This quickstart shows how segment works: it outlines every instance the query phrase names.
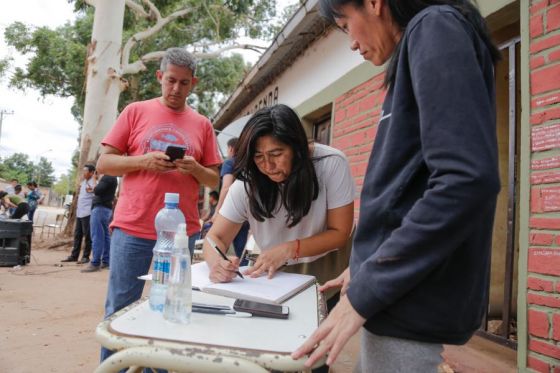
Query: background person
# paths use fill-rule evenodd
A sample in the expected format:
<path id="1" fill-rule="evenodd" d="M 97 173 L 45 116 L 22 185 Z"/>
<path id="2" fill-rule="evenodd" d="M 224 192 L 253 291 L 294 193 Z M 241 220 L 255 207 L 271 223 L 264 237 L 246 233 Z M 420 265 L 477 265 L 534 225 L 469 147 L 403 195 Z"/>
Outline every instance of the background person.
<path id="1" fill-rule="evenodd" d="M 171 48 L 166 51 L 156 75 L 163 94 L 158 98 L 130 104 L 123 110 L 112 129 L 102 141 L 103 147 L 98 163 L 99 173 L 116 176 L 123 176 L 111 226 L 113 230 L 111 238 L 110 274 L 105 309 L 105 318 L 140 298 L 145 282 L 136 278 L 149 272 L 156 236 L 154 224 L 156 214 L 164 205 L 164 192 L 180 193 L 180 209 L 186 218 L 191 256 L 200 231 L 198 208 L 198 196 L 200 185 L 217 188 L 219 177 L 218 167 L 221 161 L 213 128 L 209 120 L 195 111 L 186 104 L 187 97 L 197 82 L 195 75 L 196 62 L 193 56 L 183 48 Z M 185 156 L 172 162 L 164 152 L 169 144 L 186 148 Z M 103 348 L 101 357 L 102 361 L 110 355 L 110 351 Z"/>
<path id="2" fill-rule="evenodd" d="M 14 212 L 10 213 L 9 217 L 13 219 L 19 219 L 26 215 L 29 209 L 28 205 L 23 198 L 15 194 L 9 195 L 4 191 L 0 191 L 0 199 L 3 207 Z"/>
<path id="3" fill-rule="evenodd" d="M 248 121 L 241 134 L 237 147 L 235 172 L 237 179 L 232 185 L 208 235 L 223 249 L 228 247 L 245 221 L 249 222 L 253 236 L 261 252 L 253 267 L 249 268 L 246 273 L 256 277 L 265 273 L 270 277 L 286 263 L 290 265 L 313 264 L 305 272 L 316 276 L 320 282 L 323 277 L 332 276 L 332 273 L 324 273 L 329 256 L 325 254 L 338 248 L 342 248 L 350 235 L 353 223 L 353 204 L 355 189 L 348 162 L 342 151 L 320 144 L 309 144 L 303 127 L 296 113 L 285 104 L 259 109 Z M 205 259 L 210 267 L 210 279 L 214 282 L 228 282 L 235 278 L 239 260 L 233 257 L 231 263 L 221 258 L 205 241 L 203 246 Z M 289 271 L 299 271 L 300 267 Z"/>
<path id="4" fill-rule="evenodd" d="M 114 198 L 118 183 L 116 177 L 107 175 L 102 175 L 93 190 L 94 195 L 92 203 L 92 207 L 90 223 L 90 228 L 92 243 L 92 259 L 88 267 L 81 270 L 81 272 L 94 272 L 109 267 L 110 253 L 110 234 L 109 225 L 111 218 Z M 93 178 L 97 180 L 99 174 L 95 173 Z"/>
<path id="5" fill-rule="evenodd" d="M 222 165 L 220 172 L 221 182 L 219 198 L 212 220 L 213 222 L 219 211 L 223 203 L 231 185 L 232 185 L 235 179 L 234 172 L 236 147 L 238 140 L 237 136 L 227 141 L 227 153 L 228 157 Z M 243 252 L 246 245 L 250 227 L 248 221 L 244 222 L 239 231 L 233 240 L 233 244 L 236 256 L 241 260 L 240 265 L 245 265 L 249 262 L 246 259 L 242 258 Z"/>
<path id="6" fill-rule="evenodd" d="M 343 287 L 345 295 L 314 334 L 292 356 L 297 359 L 314 350 L 305 365 L 309 366 L 328 352 L 327 364 L 332 364 L 349 338 L 363 326 L 359 367 L 362 372 L 436 372 L 441 360 L 442 344 L 464 344 L 479 327 L 487 304 L 488 272 L 496 198 L 500 188 L 496 132 L 494 63 L 499 59 L 499 52 L 491 41 L 483 18 L 473 4 L 466 0 L 321 0 L 321 12 L 350 36 L 350 47 L 378 67 L 390 60 L 386 73 L 387 92 L 364 181 L 360 203 L 360 212 L 349 269 L 333 283 Z"/>
<path id="7" fill-rule="evenodd" d="M 34 214 L 39 204 L 43 201 L 43 197 L 38 188 L 36 181 L 32 181 L 27 183 L 27 188 L 30 190 L 27 194 L 27 202 L 29 206 L 29 210 L 27 214 L 30 221 L 33 221 Z"/>
<path id="8" fill-rule="evenodd" d="M 93 177 L 95 171 L 95 167 L 91 164 L 87 164 L 83 167 L 82 172 L 83 179 L 80 185 L 80 189 L 78 197 L 76 212 L 76 220 L 75 224 L 73 248 L 71 254 L 65 259 L 61 260 L 61 262 L 78 262 L 78 264 L 85 264 L 90 261 L 91 247 L 90 220 L 92 203 L 94 194 L 93 190 L 95 186 L 95 180 Z M 83 240 L 85 243 L 82 258 L 78 261 L 80 254 Z"/>

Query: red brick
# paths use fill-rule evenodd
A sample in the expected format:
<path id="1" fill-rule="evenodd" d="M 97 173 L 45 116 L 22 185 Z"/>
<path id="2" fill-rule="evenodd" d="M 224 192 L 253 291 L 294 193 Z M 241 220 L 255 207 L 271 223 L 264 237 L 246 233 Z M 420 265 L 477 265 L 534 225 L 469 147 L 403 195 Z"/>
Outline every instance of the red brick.
<path id="1" fill-rule="evenodd" d="M 530 305 L 531 304 L 543 306 L 554 308 L 560 308 L 560 298 L 551 296 L 540 295 L 532 293 L 528 293 L 530 294 L 527 294 L 527 301 Z"/>
<path id="2" fill-rule="evenodd" d="M 540 373 L 549 373 L 550 371 L 550 365 L 547 363 L 534 357 L 530 356 L 529 355 L 527 362 L 528 367 Z"/>
<path id="3" fill-rule="evenodd" d="M 536 172 L 532 173 L 530 178 L 533 185 L 542 184 L 556 183 L 560 182 L 560 171 L 551 171 L 549 172 Z"/>
<path id="4" fill-rule="evenodd" d="M 551 63 L 555 62 L 560 60 L 560 50 L 557 50 L 550 53 L 549 52 L 548 58 L 548 62 Z"/>
<path id="5" fill-rule="evenodd" d="M 548 9 L 547 14 L 547 32 L 550 32 L 560 28 L 560 6 L 555 6 L 553 7 Z"/>
<path id="6" fill-rule="evenodd" d="M 553 282 L 533 277 L 529 277 L 527 281 L 527 288 L 532 290 L 539 291 L 543 291 L 552 292 L 553 290 Z"/>
<path id="7" fill-rule="evenodd" d="M 554 345 L 530 338 L 529 343 L 529 348 L 530 350 L 553 358 L 560 359 L 560 348 Z"/>
<path id="8" fill-rule="evenodd" d="M 549 246 L 554 242 L 554 235 L 552 234 L 536 233 L 531 233 L 530 236 L 530 245 Z"/>
<path id="9" fill-rule="evenodd" d="M 530 218 L 529 223 L 530 228 L 541 229 L 553 229 L 560 230 L 560 218 Z"/>
<path id="10" fill-rule="evenodd" d="M 553 339 L 557 341 L 560 341 L 560 314 L 556 313 L 554 314 L 553 315 Z"/>
<path id="11" fill-rule="evenodd" d="M 362 112 L 372 110 L 375 106 L 375 100 L 376 96 L 375 95 L 371 95 L 360 101 L 359 105 L 361 113 Z"/>
<path id="12" fill-rule="evenodd" d="M 528 270 L 531 272 L 543 274 L 554 275 L 560 276 L 560 249 L 531 248 L 530 247 L 528 255 Z M 557 300 L 560 302 L 560 299 Z"/>
<path id="13" fill-rule="evenodd" d="M 549 322 L 547 313 L 529 308 L 528 313 L 528 328 L 529 334 L 535 336 L 544 338 L 548 338 L 549 336 L 550 323 Z"/>
<path id="14" fill-rule="evenodd" d="M 543 16 L 544 15 L 540 14 L 534 16 L 530 18 L 530 34 L 531 38 L 534 38 L 539 36 L 543 34 L 544 30 L 543 21 Z"/>
<path id="15" fill-rule="evenodd" d="M 556 35 L 552 36 L 549 36 L 544 38 L 540 38 L 542 39 L 538 41 L 531 41 L 530 46 L 530 52 L 531 54 L 535 54 L 548 49 L 553 48 L 559 45 L 560 45 L 560 35 Z"/>
<path id="16" fill-rule="evenodd" d="M 535 95 L 560 89 L 560 65 L 556 65 L 551 67 L 547 67 L 533 72 L 531 74 L 531 94 Z"/>
<path id="17" fill-rule="evenodd" d="M 532 214 L 533 213 L 539 213 L 543 212 L 542 205 L 541 190 L 537 188 L 532 188 L 531 191 L 530 206 Z"/>
<path id="18" fill-rule="evenodd" d="M 556 168 L 560 167 L 560 156 L 553 156 L 555 157 L 551 157 L 542 159 L 531 160 L 531 169 L 534 170 L 540 170 L 547 169 Z"/>
<path id="19" fill-rule="evenodd" d="M 560 235 L 556 237 L 556 245 L 559 246 L 560 246 Z M 557 291 L 560 292 L 560 286 L 559 287 Z M 560 283 L 558 284 L 560 285 Z"/>
<path id="20" fill-rule="evenodd" d="M 560 187 L 549 187 L 547 188 L 533 188 L 531 191 L 531 210 L 533 213 L 548 212 L 555 212 L 560 211 Z"/>
<path id="21" fill-rule="evenodd" d="M 348 118 L 352 118 L 356 116 L 361 112 L 360 108 L 357 104 L 353 104 L 346 109 L 346 117 Z"/>
<path id="22" fill-rule="evenodd" d="M 538 98 L 534 98 L 531 103 L 531 107 L 534 109 L 536 108 L 540 108 L 555 104 L 560 103 L 560 93 L 555 93 L 550 95 L 544 96 Z"/>
<path id="23" fill-rule="evenodd" d="M 339 110 L 338 109 L 335 113 L 335 123 L 339 122 L 345 119 L 346 117 L 346 111 L 343 109 Z"/>
<path id="24" fill-rule="evenodd" d="M 548 0 L 541 0 L 543 1 L 533 2 L 530 8 L 531 15 L 532 14 L 534 14 L 546 8 L 548 4 Z"/>
<path id="25" fill-rule="evenodd" d="M 559 119 L 560 117 L 560 108 L 551 108 L 531 115 L 530 122 L 532 125 L 536 125 L 544 123 L 550 120 Z M 551 140 L 557 140 L 557 138 L 554 138 Z M 545 128 L 538 130 L 544 130 Z M 559 141 L 555 141 L 556 144 Z M 533 148 L 535 145 L 533 142 Z M 558 77 L 560 80 L 560 75 Z M 552 127 L 554 126 L 549 126 Z"/>
<path id="26" fill-rule="evenodd" d="M 531 70 L 533 70 L 545 65 L 545 61 L 546 63 L 544 56 L 535 56 L 537 57 L 532 57 L 530 60 L 530 66 Z"/>

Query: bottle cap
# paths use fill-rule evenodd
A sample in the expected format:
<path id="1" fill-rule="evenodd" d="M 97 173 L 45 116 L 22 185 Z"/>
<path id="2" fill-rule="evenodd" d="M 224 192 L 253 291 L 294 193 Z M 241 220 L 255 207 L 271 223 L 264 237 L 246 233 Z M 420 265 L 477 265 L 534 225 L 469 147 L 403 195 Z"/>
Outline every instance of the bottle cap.
<path id="1" fill-rule="evenodd" d="M 186 233 L 186 227 L 187 227 L 186 223 L 180 223 L 178 226 L 176 234 L 175 233 L 174 244 L 175 248 L 188 248 L 188 237 Z"/>
<path id="2" fill-rule="evenodd" d="M 177 193 L 165 193 L 165 196 L 164 203 L 168 204 L 169 203 L 179 204 L 179 194 Z"/>

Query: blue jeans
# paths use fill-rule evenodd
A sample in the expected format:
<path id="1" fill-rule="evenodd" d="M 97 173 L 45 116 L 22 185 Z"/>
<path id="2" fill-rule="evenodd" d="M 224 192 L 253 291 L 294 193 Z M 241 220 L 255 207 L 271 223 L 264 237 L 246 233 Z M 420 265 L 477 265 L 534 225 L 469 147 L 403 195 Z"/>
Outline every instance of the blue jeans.
<path id="1" fill-rule="evenodd" d="M 126 233 L 119 228 L 115 228 L 112 233 L 111 240 L 110 272 L 107 295 L 105 306 L 105 318 L 140 299 L 146 282 L 137 278 L 149 272 L 153 254 L 152 251 L 156 241 L 147 239 L 139 238 Z M 191 259 L 194 252 L 194 245 L 199 236 L 199 232 L 189 237 L 189 249 L 191 253 Z M 101 362 L 109 357 L 113 352 L 102 347 L 101 352 Z"/>
<path id="2" fill-rule="evenodd" d="M 98 267 L 101 262 L 108 265 L 110 256 L 110 239 L 109 224 L 111 217 L 112 210 L 110 208 L 103 206 L 96 206 L 91 210 L 90 225 L 90 231 L 92 243 L 92 256 L 91 265 Z"/>

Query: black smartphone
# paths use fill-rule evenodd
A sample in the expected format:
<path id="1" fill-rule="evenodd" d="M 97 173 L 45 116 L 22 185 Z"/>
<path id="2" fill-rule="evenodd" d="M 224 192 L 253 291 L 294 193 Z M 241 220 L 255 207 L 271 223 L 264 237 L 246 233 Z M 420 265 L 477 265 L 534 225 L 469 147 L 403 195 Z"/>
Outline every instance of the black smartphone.
<path id="1" fill-rule="evenodd" d="M 180 159 L 184 157 L 185 151 L 186 150 L 184 147 L 169 145 L 166 149 L 165 154 L 169 156 L 171 162 L 175 161 L 176 159 Z"/>
<path id="2" fill-rule="evenodd" d="M 281 305 L 275 305 L 258 302 L 239 299 L 236 299 L 233 306 L 233 309 L 240 312 L 247 312 L 253 314 L 253 316 L 258 316 L 274 318 L 287 319 L 289 315 L 289 307 Z"/>

